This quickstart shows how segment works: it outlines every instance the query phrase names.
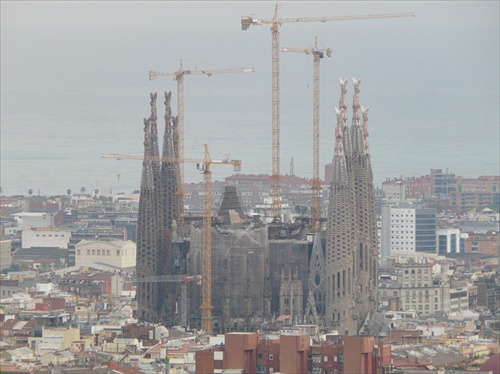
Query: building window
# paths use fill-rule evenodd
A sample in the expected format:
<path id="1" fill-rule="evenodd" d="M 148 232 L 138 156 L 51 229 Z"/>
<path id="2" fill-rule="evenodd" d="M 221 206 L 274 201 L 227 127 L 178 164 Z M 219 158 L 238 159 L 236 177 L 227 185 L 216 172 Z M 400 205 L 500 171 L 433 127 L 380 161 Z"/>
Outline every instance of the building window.
<path id="1" fill-rule="evenodd" d="M 90 250 L 87 250 L 87 255 L 90 255 Z"/>
<path id="2" fill-rule="evenodd" d="M 107 256 L 110 256 L 110 250 L 107 250 Z"/>
<path id="3" fill-rule="evenodd" d="M 95 250 L 93 248 L 92 253 L 92 255 L 95 256 Z"/>
<path id="4" fill-rule="evenodd" d="M 117 256 L 120 256 L 120 250 L 117 250 L 116 252 Z"/>
<path id="5" fill-rule="evenodd" d="M 100 256 L 100 252 L 102 251 L 98 250 L 97 251 L 97 256 Z"/>
<path id="6" fill-rule="evenodd" d="M 80 256 L 81 255 L 81 251 L 79 248 L 77 251 L 77 255 Z"/>

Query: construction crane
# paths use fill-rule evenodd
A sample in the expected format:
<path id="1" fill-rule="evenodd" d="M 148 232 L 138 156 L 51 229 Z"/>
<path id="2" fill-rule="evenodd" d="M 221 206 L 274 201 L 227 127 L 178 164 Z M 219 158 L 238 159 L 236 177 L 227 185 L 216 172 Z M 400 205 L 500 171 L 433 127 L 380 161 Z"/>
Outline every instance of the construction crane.
<path id="1" fill-rule="evenodd" d="M 157 275 L 155 276 L 146 277 L 138 278 L 133 278 L 130 280 L 134 283 L 146 282 L 150 283 L 165 282 L 172 282 L 181 283 L 181 326 L 188 326 L 187 307 L 187 284 L 191 282 L 198 282 L 202 280 L 201 275 L 194 276 L 182 275 Z"/>
<path id="2" fill-rule="evenodd" d="M 389 18 L 402 17 L 415 17 L 414 13 L 379 14 L 338 16 L 316 17 L 286 18 L 279 18 L 278 13 L 278 3 L 276 3 L 273 19 L 269 20 L 265 20 L 257 19 L 252 16 L 242 16 L 241 23 L 242 30 L 247 30 L 250 26 L 271 25 L 272 45 L 272 174 L 271 178 L 272 196 L 272 214 L 279 219 L 281 215 L 280 158 L 280 56 L 279 27 L 284 23 L 313 22 L 339 21 L 365 19 Z"/>
<path id="3" fill-rule="evenodd" d="M 175 72 L 161 72 L 149 71 L 149 79 L 152 80 L 159 76 L 173 76 L 177 83 L 177 108 L 178 142 L 177 146 L 178 152 L 177 156 L 181 159 L 184 158 L 184 76 L 189 75 L 205 75 L 209 77 L 215 74 L 240 73 L 245 73 L 254 72 L 254 68 L 238 68 L 214 70 L 184 70 L 182 58 L 180 60 L 179 69 Z M 179 166 L 179 174 L 177 196 L 178 194 L 178 222 L 181 226 L 184 221 L 184 166 L 182 161 Z"/>
<path id="4" fill-rule="evenodd" d="M 321 216 L 321 208 L 320 199 L 321 183 L 319 175 L 319 148 L 320 126 L 320 59 L 324 58 L 325 55 L 331 57 L 332 51 L 331 49 L 321 50 L 318 47 L 318 40 L 316 36 L 314 48 L 292 48 L 288 47 L 282 48 L 282 52 L 299 52 L 313 55 L 313 141 L 313 175 L 311 183 L 312 196 L 311 213 L 311 231 L 315 232 L 320 222 Z"/>
<path id="5" fill-rule="evenodd" d="M 203 175 L 204 184 L 203 207 L 203 222 L 202 245 L 202 304 L 200 308 L 202 312 L 202 329 L 207 333 L 212 333 L 212 291 L 211 248 L 212 192 L 211 165 L 233 165 L 233 170 L 237 172 L 241 171 L 241 160 L 231 160 L 227 157 L 222 160 L 211 160 L 207 144 L 204 144 L 204 159 L 178 158 L 162 157 L 122 154 L 103 154 L 101 158 L 112 158 L 120 160 L 124 159 L 133 160 L 151 160 L 167 162 L 190 163 L 196 163 L 198 169 Z"/>

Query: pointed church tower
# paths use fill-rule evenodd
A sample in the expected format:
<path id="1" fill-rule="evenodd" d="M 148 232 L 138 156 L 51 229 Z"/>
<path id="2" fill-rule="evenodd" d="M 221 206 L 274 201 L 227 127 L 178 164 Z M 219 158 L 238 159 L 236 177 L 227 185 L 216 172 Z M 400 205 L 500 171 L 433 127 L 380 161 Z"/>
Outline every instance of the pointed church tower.
<path id="1" fill-rule="evenodd" d="M 352 121 L 351 126 L 347 126 L 346 102 L 345 97 L 347 81 L 340 79 L 341 95 L 339 102 L 340 109 L 336 109 L 337 115 L 336 142 L 333 161 L 328 218 L 326 253 L 326 267 L 327 289 L 325 323 L 339 330 L 340 334 L 358 335 L 376 309 L 378 300 L 377 280 L 378 264 L 377 236 L 374 197 L 374 190 L 366 127 L 367 113 L 363 112 L 363 126 L 360 125 L 360 118 L 361 107 L 359 103 L 360 80 L 353 79 L 354 89 Z"/>
<path id="2" fill-rule="evenodd" d="M 160 223 L 160 229 L 161 255 L 159 259 L 161 263 L 161 268 L 160 275 L 168 275 L 177 274 L 179 269 L 179 247 L 173 243 L 173 231 L 172 227 L 176 227 L 177 215 L 177 204 L 178 200 L 175 194 L 177 189 L 178 177 L 178 162 L 163 160 L 161 163 L 160 175 L 161 181 L 161 195 L 159 199 L 161 214 L 159 215 Z M 160 299 L 161 305 L 160 320 L 169 327 L 179 322 L 175 320 L 175 309 L 176 301 L 181 299 L 181 288 L 178 283 L 172 282 L 162 284 L 160 291 Z M 164 117 L 165 121 L 165 129 L 163 139 L 162 158 L 169 158 L 173 159 L 177 158 L 174 145 L 174 129 L 172 123 L 171 98 L 171 92 L 165 92 L 165 113 Z"/>
<path id="3" fill-rule="evenodd" d="M 332 165 L 332 178 L 330 186 L 330 195 L 328 211 L 328 223 L 326 243 L 326 304 L 325 323 L 338 330 L 340 334 L 356 334 L 356 323 L 352 318 L 352 301 L 353 289 L 352 280 L 354 275 L 352 274 L 353 262 L 352 246 L 353 242 L 352 234 L 355 230 L 353 216 L 354 212 L 352 191 L 346 156 L 344 152 L 344 134 L 348 133 L 345 129 L 345 109 L 336 109 L 337 121 L 335 150 Z M 341 82 L 341 88 L 343 93 L 345 88 Z"/>
<path id="4" fill-rule="evenodd" d="M 178 179 L 178 163 L 174 162 L 166 162 L 165 160 L 162 164 L 161 170 L 163 194 L 164 202 L 163 200 L 164 222 L 166 228 L 170 228 L 174 219 L 178 222 L 177 198 L 175 194 L 177 189 Z M 167 158 L 178 158 L 174 144 L 174 130 L 172 120 L 171 97 L 171 92 L 165 92 L 165 103 L 166 112 L 164 117 L 165 119 L 165 129 L 163 143 L 162 157 Z"/>
<path id="5" fill-rule="evenodd" d="M 156 215 L 156 197 L 153 162 L 150 158 L 152 155 L 151 132 L 151 118 L 144 119 L 144 159 L 143 161 L 137 226 L 137 239 L 136 274 L 139 281 L 137 287 L 138 315 L 139 321 L 157 322 L 157 316 L 156 309 L 158 302 L 157 283 L 141 281 L 141 279 L 152 275 L 156 275 L 158 264 L 158 223 Z"/>

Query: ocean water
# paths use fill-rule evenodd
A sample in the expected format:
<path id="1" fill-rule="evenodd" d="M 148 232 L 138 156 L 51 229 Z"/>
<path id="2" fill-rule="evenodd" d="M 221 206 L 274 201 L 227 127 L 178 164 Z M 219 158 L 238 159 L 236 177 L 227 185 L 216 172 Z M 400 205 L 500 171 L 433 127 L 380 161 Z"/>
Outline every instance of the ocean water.
<path id="1" fill-rule="evenodd" d="M 122 153 L 141 154 L 143 150 L 143 118 L 150 116 L 149 92 L 158 92 L 158 124 L 163 134 L 163 91 L 173 91 L 173 113 L 176 114 L 176 83 L 170 76 L 148 81 L 148 70 L 176 71 L 180 57 L 185 57 L 184 68 L 215 69 L 253 66 L 255 73 L 205 76 L 186 76 L 185 81 L 185 157 L 203 159 L 203 144 L 208 143 L 212 159 L 226 157 L 242 160 L 242 174 L 271 174 L 271 42 L 268 28 L 243 31 L 233 26 L 210 29 L 210 37 L 201 30 L 191 30 L 184 40 L 172 29 L 90 29 L 2 29 L 1 84 L 1 184 L 3 195 L 27 194 L 29 189 L 42 195 L 65 194 L 68 188 L 76 192 L 81 188 L 128 193 L 140 188 L 141 162 L 100 158 L 103 153 Z M 333 47 L 333 58 L 321 60 L 321 176 L 333 156 L 335 119 L 334 110 L 339 98 L 338 78 L 362 78 L 360 104 L 370 107 L 369 141 L 376 186 L 389 177 L 426 175 L 433 168 L 441 168 L 468 177 L 499 174 L 499 83 L 498 32 L 486 27 L 468 29 L 409 26 L 394 20 L 397 34 L 387 25 L 374 29 L 363 27 L 329 28 L 323 25 L 282 28 L 281 46 L 309 47 L 317 34 L 322 48 Z M 290 174 L 290 162 L 293 157 L 294 174 L 310 178 L 312 174 L 312 57 L 297 53 L 281 53 L 281 174 Z M 185 164 L 185 182 L 201 182 L 202 178 L 193 164 Z M 213 181 L 233 174 L 231 166 L 213 166 Z M 347 97 L 350 114 L 353 87 L 349 84 Z"/>

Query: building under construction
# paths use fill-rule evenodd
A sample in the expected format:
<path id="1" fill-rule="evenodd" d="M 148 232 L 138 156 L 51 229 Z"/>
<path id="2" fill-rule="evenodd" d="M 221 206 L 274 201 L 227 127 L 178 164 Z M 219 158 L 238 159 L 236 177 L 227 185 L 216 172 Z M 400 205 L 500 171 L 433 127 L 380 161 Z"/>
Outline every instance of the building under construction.
<path id="1" fill-rule="evenodd" d="M 359 81 L 354 81 L 353 116 L 351 126 L 347 126 L 346 81 L 341 81 L 342 90 L 337 118 L 336 138 L 327 225 L 316 233 L 308 235 L 311 230 L 309 221 L 298 219 L 292 224 L 264 224 L 259 220 L 245 215 L 236 187 L 228 185 L 224 191 L 220 207 L 211 219 L 211 276 L 212 332 L 254 331 L 282 313 L 294 322 L 310 322 L 336 329 L 342 334 L 355 334 L 366 332 L 363 327 L 376 309 L 378 300 L 377 281 L 378 260 L 373 181 L 369 154 L 367 125 L 368 111 L 359 105 Z M 178 227 L 178 203 L 179 162 L 176 144 L 176 119 L 171 115 L 170 94 L 165 94 L 165 132 L 161 159 L 159 151 L 156 106 L 156 94 L 151 94 L 151 116 L 144 120 L 144 152 L 137 236 L 137 282 L 138 317 L 141 321 L 160 322 L 168 326 L 183 324 L 199 329 L 202 325 L 202 287 L 194 282 L 180 282 L 174 276 L 168 282 L 151 280 L 152 276 L 183 275 L 197 276 L 203 273 L 203 245 L 204 241 L 203 218 L 190 216 L 183 219 Z"/>

